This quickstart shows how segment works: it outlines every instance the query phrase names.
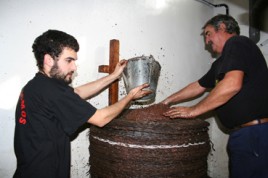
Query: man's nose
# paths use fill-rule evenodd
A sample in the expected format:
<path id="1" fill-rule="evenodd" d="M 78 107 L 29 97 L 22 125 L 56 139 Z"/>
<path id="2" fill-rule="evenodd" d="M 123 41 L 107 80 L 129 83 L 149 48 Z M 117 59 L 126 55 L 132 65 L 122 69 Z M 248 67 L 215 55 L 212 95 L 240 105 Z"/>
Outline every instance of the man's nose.
<path id="1" fill-rule="evenodd" d="M 212 41 L 210 39 L 206 39 L 206 45 L 212 45 Z"/>
<path id="2" fill-rule="evenodd" d="M 77 70 L 77 66 L 74 60 L 72 63 L 72 67 L 71 67 L 73 71 L 76 71 Z"/>
<path id="3" fill-rule="evenodd" d="M 206 37 L 205 39 L 205 43 L 208 45 L 210 43 L 211 43 L 209 39 L 209 38 Z"/>

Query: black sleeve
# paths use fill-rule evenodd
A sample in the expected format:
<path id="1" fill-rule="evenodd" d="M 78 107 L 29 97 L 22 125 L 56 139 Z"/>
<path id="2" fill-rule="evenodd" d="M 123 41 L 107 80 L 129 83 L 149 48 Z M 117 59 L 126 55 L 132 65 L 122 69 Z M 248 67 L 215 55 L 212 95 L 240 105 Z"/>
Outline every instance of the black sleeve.
<path id="1" fill-rule="evenodd" d="M 213 64 L 211 68 L 202 78 L 201 77 L 198 81 L 199 83 L 202 87 L 209 88 L 213 88 L 215 85 L 214 69 Z"/>
<path id="2" fill-rule="evenodd" d="M 74 94 L 73 88 L 70 87 L 62 93 L 62 95 L 56 99 L 55 100 L 54 106 L 55 111 L 54 112 L 62 125 L 64 131 L 69 135 L 73 134 L 80 126 L 87 122 L 90 117 L 95 113 L 97 109 L 91 105 L 91 104 L 84 100 L 80 98 L 80 96 L 75 93 Z"/>

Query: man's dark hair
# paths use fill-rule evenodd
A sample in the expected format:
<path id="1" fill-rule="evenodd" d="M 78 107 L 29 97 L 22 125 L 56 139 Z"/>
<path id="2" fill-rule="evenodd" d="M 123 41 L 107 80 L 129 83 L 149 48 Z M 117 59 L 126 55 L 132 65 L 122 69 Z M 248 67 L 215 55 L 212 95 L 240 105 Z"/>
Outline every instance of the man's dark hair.
<path id="1" fill-rule="evenodd" d="M 240 28 L 236 20 L 232 17 L 228 15 L 224 15 L 220 14 L 216 16 L 215 16 L 208 21 L 206 23 L 203 27 L 202 29 L 204 29 L 208 26 L 210 25 L 214 27 L 216 31 L 218 31 L 221 23 L 225 24 L 226 28 L 226 32 L 230 34 L 236 33 L 234 34 L 240 35 Z"/>
<path id="2" fill-rule="evenodd" d="M 38 37 L 35 40 L 32 46 L 33 52 L 36 59 L 37 65 L 40 71 L 41 70 L 43 69 L 44 56 L 45 54 L 49 54 L 53 59 L 56 59 L 62 52 L 64 47 L 70 48 L 77 52 L 79 51 L 79 45 L 76 39 L 72 36 L 64 32 L 56 30 L 48 30 Z"/>

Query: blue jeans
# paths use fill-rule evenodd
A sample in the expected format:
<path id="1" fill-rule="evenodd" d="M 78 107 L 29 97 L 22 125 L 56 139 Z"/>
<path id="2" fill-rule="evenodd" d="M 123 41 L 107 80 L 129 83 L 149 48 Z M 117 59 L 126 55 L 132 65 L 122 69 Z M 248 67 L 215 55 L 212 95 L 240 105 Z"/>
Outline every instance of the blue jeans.
<path id="1" fill-rule="evenodd" d="M 229 160 L 230 176 L 232 178 L 268 178 L 268 123 L 258 125 L 242 128 L 230 134 L 230 135 L 227 147 L 229 156 Z"/>

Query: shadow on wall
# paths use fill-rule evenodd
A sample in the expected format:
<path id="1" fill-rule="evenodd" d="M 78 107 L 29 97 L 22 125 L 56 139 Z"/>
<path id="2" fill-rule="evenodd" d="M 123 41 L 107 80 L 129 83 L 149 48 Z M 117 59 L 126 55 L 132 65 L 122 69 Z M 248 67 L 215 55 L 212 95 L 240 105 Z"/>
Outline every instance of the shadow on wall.
<path id="1" fill-rule="evenodd" d="M 241 14 L 238 18 L 243 24 L 244 25 L 250 25 L 249 17 L 250 15 L 250 9 L 254 11 L 252 13 L 254 23 L 253 26 L 261 30 L 268 32 L 268 30 L 267 25 L 265 28 L 265 23 L 267 23 L 268 7 L 268 1 L 266 0 L 248 0 L 248 3 L 245 3 L 245 1 L 239 1 L 227 0 L 225 1 L 229 4 L 233 4 L 249 11 L 248 13 Z"/>
<path id="2" fill-rule="evenodd" d="M 267 23 L 268 15 L 268 1 L 266 0 L 249 0 L 248 7 L 248 13 L 241 14 L 239 17 L 240 21 L 244 24 L 249 26 L 249 37 L 256 43 L 258 43 L 260 39 L 260 31 L 268 32 L 268 27 Z"/>

